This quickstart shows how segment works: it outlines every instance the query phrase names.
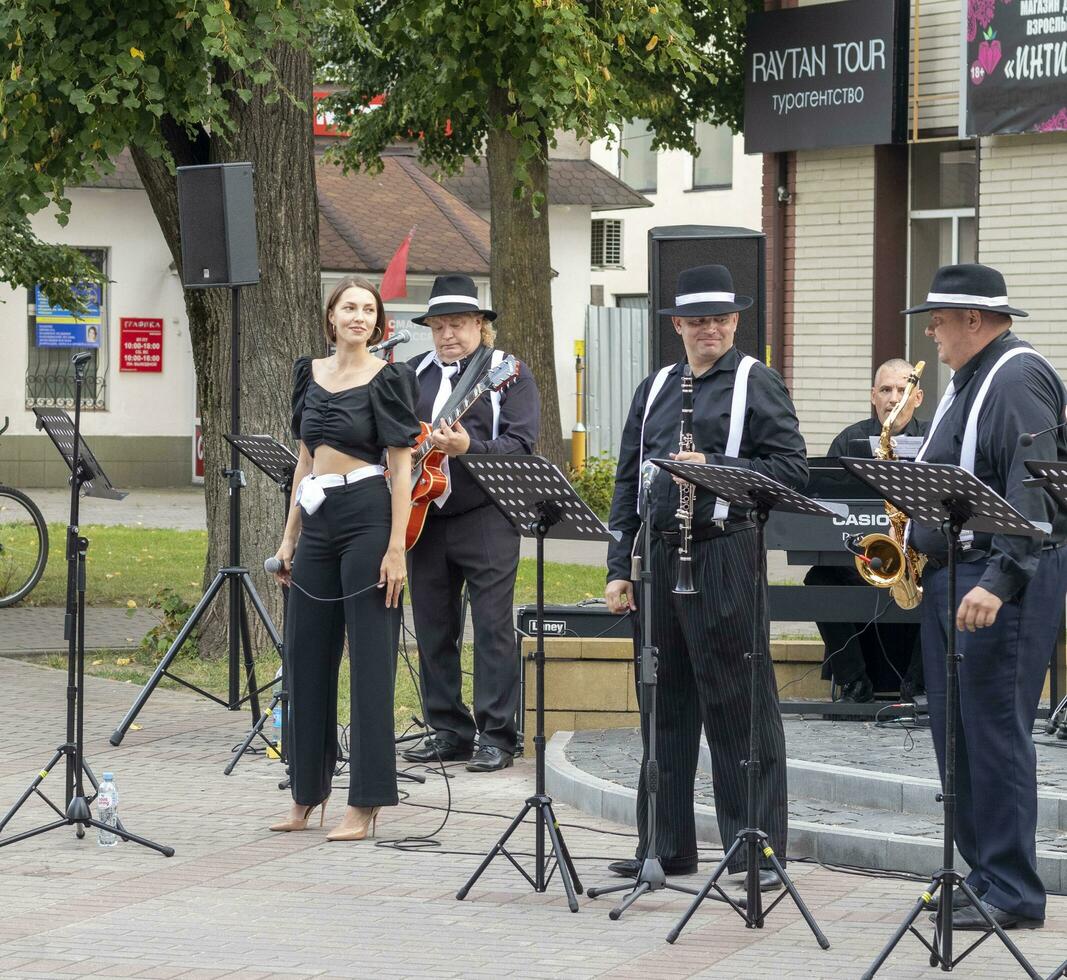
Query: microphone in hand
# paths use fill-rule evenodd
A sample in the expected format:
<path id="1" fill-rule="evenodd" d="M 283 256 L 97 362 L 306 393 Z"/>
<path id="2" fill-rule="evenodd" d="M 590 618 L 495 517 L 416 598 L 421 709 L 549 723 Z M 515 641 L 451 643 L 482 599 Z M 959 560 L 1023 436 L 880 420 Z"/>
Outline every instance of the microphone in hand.
<path id="1" fill-rule="evenodd" d="M 285 570 L 285 567 L 283 562 L 275 556 L 271 556 L 264 561 L 263 566 L 265 571 L 270 574 L 277 574 Z"/>

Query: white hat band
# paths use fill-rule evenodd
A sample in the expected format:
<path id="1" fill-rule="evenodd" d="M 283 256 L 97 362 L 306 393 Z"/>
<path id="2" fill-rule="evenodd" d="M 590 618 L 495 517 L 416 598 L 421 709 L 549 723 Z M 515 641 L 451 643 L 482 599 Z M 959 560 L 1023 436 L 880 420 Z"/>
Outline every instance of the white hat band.
<path id="1" fill-rule="evenodd" d="M 677 306 L 708 302 L 729 302 L 731 303 L 735 301 L 735 294 L 726 292 L 700 292 L 698 293 L 683 294 L 675 296 L 675 302 Z"/>
<path id="2" fill-rule="evenodd" d="M 1008 305 L 1008 296 L 1002 296 L 992 297 L 964 294 L 938 293 L 929 293 L 926 299 L 926 303 L 942 303 L 966 304 L 972 307 L 995 307 Z"/>
<path id="3" fill-rule="evenodd" d="M 479 303 L 477 297 L 473 297 L 466 295 L 439 295 L 441 296 L 431 297 L 428 302 L 429 307 L 444 303 L 460 303 L 468 305 L 477 310 Z"/>

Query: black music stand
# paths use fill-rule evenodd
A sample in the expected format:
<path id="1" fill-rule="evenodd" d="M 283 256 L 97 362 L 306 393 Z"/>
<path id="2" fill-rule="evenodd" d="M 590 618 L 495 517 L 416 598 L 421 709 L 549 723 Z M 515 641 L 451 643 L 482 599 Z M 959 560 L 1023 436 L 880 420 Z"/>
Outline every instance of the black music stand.
<path id="1" fill-rule="evenodd" d="M 658 766 L 656 733 L 658 705 L 658 648 L 651 644 L 652 599 L 650 479 L 658 471 L 650 461 L 645 463 L 641 476 L 639 507 L 643 528 L 643 553 L 632 560 L 640 566 L 632 569 L 640 583 L 639 617 L 641 640 L 638 663 L 639 706 L 648 734 L 648 749 L 643 762 L 647 798 L 646 821 L 646 844 L 638 874 L 634 882 L 591 888 L 586 892 L 591 899 L 626 890 L 627 894 L 609 913 L 609 918 L 614 922 L 644 894 L 664 889 L 697 895 L 696 889 L 668 882 L 657 851 L 659 770 Z"/>
<path id="2" fill-rule="evenodd" d="M 757 530 L 757 560 L 753 570 L 754 610 L 752 626 L 752 649 L 749 654 L 750 696 L 749 757 L 740 764 L 745 768 L 747 791 L 746 818 L 748 826 L 739 831 L 720 863 L 683 916 L 667 936 L 667 942 L 673 943 L 697 909 L 713 890 L 740 915 L 748 928 L 762 928 L 768 915 L 788 895 L 793 901 L 822 948 L 831 946 L 769 844 L 769 836 L 757 826 L 756 781 L 760 768 L 757 726 L 759 664 L 769 649 L 769 626 L 765 617 L 766 563 L 764 529 L 772 509 L 809 515 L 831 517 L 840 513 L 838 507 L 818 503 L 756 471 L 739 467 L 656 459 L 652 461 L 672 474 L 710 491 L 722 500 L 747 508 Z M 743 903 L 735 900 L 724 892 L 717 882 L 727 871 L 729 862 L 743 847 L 746 854 L 746 897 Z M 760 854 L 768 860 L 785 890 L 764 910 L 759 875 Z"/>
<path id="3" fill-rule="evenodd" d="M 863 976 L 865 980 L 873 977 L 909 930 L 930 952 L 930 965 L 949 973 L 960 961 L 994 932 L 1032 979 L 1042 979 L 1000 925 L 995 922 L 962 875 L 955 869 L 955 815 L 956 717 L 959 706 L 958 672 L 961 656 L 956 653 L 956 553 L 964 527 L 976 531 L 1033 537 L 1043 536 L 1043 532 L 967 470 L 952 464 L 843 458 L 843 465 L 919 525 L 938 528 L 945 534 L 947 549 L 947 619 L 945 721 L 945 756 L 942 800 L 944 812 L 944 844 L 942 868 L 932 876 L 930 888 L 921 895 L 899 928 Z M 990 928 L 956 958 L 953 954 L 953 890 L 959 888 Z M 940 890 L 932 942 L 914 928 L 915 921 Z"/>
<path id="4" fill-rule="evenodd" d="M 581 894 L 583 889 L 553 811 L 552 802 L 545 789 L 544 680 L 544 539 L 552 529 L 556 539 L 607 540 L 609 533 L 600 520 L 579 497 L 559 469 L 543 457 L 490 454 L 475 454 L 457 457 L 495 505 L 522 535 L 536 539 L 536 573 L 537 619 L 535 661 L 536 691 L 536 734 L 534 739 L 536 768 L 535 794 L 526 800 L 521 810 L 475 872 L 456 895 L 461 901 L 496 856 L 502 853 L 538 893 L 545 892 L 555 870 L 559 869 L 571 912 L 578 912 L 576 893 Z M 535 856 L 536 866 L 532 877 L 506 848 L 507 842 L 531 810 L 536 814 Z M 546 870 L 545 830 L 550 837 L 555 864 Z"/>
<path id="5" fill-rule="evenodd" d="M 278 486 L 283 500 L 283 523 L 288 510 L 293 484 L 293 478 L 298 458 L 289 448 L 269 435 L 259 434 L 248 435 L 224 434 L 224 439 Z M 240 745 L 234 750 L 233 757 L 224 769 L 224 775 L 230 775 L 255 738 L 259 737 L 267 746 L 279 754 L 281 760 L 288 768 L 287 749 L 288 742 L 289 700 L 284 642 L 280 649 L 282 672 L 281 684 L 267 708 L 253 720 L 253 725 Z M 279 703 L 281 707 L 282 729 L 280 745 L 263 733 L 264 726 Z M 287 609 L 288 589 L 283 589 L 283 610 Z M 287 788 L 287 781 L 283 781 L 279 788 Z"/>
<path id="6" fill-rule="evenodd" d="M 81 495 L 118 500 L 128 495 L 114 488 L 80 434 L 81 399 L 89 353 L 83 351 L 72 358 L 75 369 L 75 417 L 73 423 L 65 411 L 54 409 L 35 409 L 37 427 L 45 431 L 70 469 L 70 508 L 66 539 L 67 583 L 64 634 L 68 642 L 66 739 L 0 822 L 0 832 L 28 799 L 35 793 L 58 815 L 59 819 L 0 841 L 0 847 L 33 837 L 61 827 L 74 826 L 77 839 L 84 839 L 86 827 L 95 827 L 159 852 L 169 858 L 175 850 L 127 831 L 120 819 L 113 828 L 94 819 L 90 808 L 100 786 L 84 757 L 84 689 L 86 562 L 89 540 L 79 533 L 79 500 Z M 65 759 L 65 805 L 62 810 L 38 787 L 61 759 Z M 86 795 L 83 780 L 87 776 L 94 792 L 91 798 Z"/>

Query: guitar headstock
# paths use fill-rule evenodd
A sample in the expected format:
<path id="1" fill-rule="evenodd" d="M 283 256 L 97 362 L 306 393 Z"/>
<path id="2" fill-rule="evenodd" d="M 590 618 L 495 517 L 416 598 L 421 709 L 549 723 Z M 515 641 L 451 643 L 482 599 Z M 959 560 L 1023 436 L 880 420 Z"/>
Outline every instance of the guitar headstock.
<path id="1" fill-rule="evenodd" d="M 490 370 L 486 377 L 486 385 L 494 391 L 500 391 L 519 377 L 519 365 L 514 355 L 508 354 L 497 367 Z"/>

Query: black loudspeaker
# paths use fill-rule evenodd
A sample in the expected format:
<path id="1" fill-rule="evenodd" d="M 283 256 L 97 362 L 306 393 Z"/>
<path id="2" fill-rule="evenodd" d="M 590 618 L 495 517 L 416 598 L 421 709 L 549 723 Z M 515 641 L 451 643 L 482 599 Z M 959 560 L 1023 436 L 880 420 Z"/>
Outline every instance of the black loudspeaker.
<path id="1" fill-rule="evenodd" d="M 765 235 L 750 229 L 734 227 L 680 225 L 651 228 L 649 232 L 649 281 L 651 352 L 653 370 L 679 361 L 685 356 L 681 339 L 675 332 L 670 316 L 657 314 L 657 309 L 673 307 L 678 274 L 687 268 L 711 264 L 723 265 L 731 271 L 736 294 L 754 297 L 753 306 L 741 312 L 735 340 L 737 349 L 766 363 Z"/>
<path id="2" fill-rule="evenodd" d="M 177 188 L 182 257 L 183 284 L 187 288 L 229 287 L 259 283 L 259 277 L 253 183 L 253 167 L 250 162 L 177 167 Z"/>

